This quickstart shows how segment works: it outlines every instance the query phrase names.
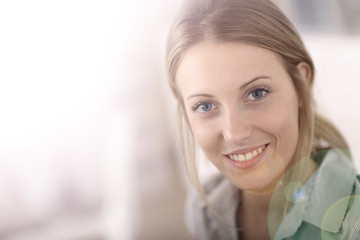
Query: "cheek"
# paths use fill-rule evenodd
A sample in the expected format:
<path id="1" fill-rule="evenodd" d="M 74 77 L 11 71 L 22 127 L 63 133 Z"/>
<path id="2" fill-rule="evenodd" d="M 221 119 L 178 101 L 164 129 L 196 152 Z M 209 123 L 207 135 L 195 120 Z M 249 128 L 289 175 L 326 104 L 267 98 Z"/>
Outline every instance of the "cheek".
<path id="1" fill-rule="evenodd" d="M 219 132 L 216 127 L 216 124 L 208 122 L 199 121 L 198 119 L 193 119 L 189 121 L 194 137 L 196 141 L 203 150 L 207 154 L 208 151 L 215 151 L 218 146 L 219 148 Z"/>
<path id="2" fill-rule="evenodd" d="M 291 157 L 295 150 L 297 143 L 299 131 L 298 126 L 298 107 L 295 101 L 291 101 L 287 103 L 283 102 L 282 104 L 273 104 L 272 107 L 268 108 L 259 119 L 263 119 L 262 124 L 264 131 L 266 131 L 274 137 L 276 142 L 276 146 L 278 153 L 287 159 L 291 158 Z"/>
<path id="3" fill-rule="evenodd" d="M 288 109 L 277 106 L 277 107 L 271 109 L 267 112 L 264 114 L 268 115 L 262 119 L 268 119 L 264 124 L 266 123 L 269 127 L 271 129 L 279 135 L 286 135 L 297 130 L 298 126 L 298 114 L 296 110 L 292 109 Z M 287 132 L 290 131 L 289 133 Z"/>

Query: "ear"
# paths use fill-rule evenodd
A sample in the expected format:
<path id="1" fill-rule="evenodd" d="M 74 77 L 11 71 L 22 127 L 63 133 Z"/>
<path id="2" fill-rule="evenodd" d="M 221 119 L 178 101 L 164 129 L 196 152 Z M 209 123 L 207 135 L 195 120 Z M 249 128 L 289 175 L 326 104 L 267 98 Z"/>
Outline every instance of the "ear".
<path id="1" fill-rule="evenodd" d="M 296 65 L 296 67 L 298 72 L 301 78 L 306 84 L 310 84 L 311 83 L 312 73 L 311 68 L 309 64 L 305 62 L 301 62 Z M 302 108 L 304 103 L 300 93 L 299 91 L 298 93 L 299 107 Z"/>
<path id="2" fill-rule="evenodd" d="M 306 83 L 310 84 L 311 79 L 312 75 L 312 73 L 311 68 L 308 63 L 304 62 L 299 62 L 296 67 L 301 77 Z"/>

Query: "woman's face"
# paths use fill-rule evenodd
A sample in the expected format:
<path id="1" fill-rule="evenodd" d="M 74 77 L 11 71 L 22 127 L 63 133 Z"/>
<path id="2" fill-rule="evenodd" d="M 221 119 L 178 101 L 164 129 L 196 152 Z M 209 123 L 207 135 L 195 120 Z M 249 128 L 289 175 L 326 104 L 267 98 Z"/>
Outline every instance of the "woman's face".
<path id="1" fill-rule="evenodd" d="M 187 117 L 192 131 L 195 138 L 209 160 L 236 186 L 244 190 L 259 194 L 267 193 L 276 186 L 290 162 L 297 146 L 298 134 L 298 111 L 300 102 L 292 81 L 277 55 L 268 50 L 248 45 L 235 43 L 217 44 L 206 42 L 201 42 L 188 50 L 183 57 L 176 76 L 176 82 L 183 99 Z"/>

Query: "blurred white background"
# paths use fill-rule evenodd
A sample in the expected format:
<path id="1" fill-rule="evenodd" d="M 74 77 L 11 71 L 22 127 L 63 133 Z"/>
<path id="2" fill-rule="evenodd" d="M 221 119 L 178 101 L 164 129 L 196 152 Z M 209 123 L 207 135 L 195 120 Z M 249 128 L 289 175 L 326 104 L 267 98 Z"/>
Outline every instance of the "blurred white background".
<path id="1" fill-rule="evenodd" d="M 189 239 L 183 223 L 183 201 L 186 182 L 183 167 L 176 147 L 174 129 L 174 102 L 167 88 L 164 66 L 164 52 L 167 33 L 181 0 L 127 1 L 68 1 L 32 1 L 0 1 L 0 239 L 12 240 L 147 239 Z M 343 132 L 355 153 L 360 153 L 360 132 L 357 122 L 360 118 L 359 70 L 360 42 L 360 8 L 357 1 L 322 0 L 320 5 L 312 1 L 291 1 L 277 1 L 299 28 L 317 67 L 315 91 L 318 109 L 333 120 Z"/>

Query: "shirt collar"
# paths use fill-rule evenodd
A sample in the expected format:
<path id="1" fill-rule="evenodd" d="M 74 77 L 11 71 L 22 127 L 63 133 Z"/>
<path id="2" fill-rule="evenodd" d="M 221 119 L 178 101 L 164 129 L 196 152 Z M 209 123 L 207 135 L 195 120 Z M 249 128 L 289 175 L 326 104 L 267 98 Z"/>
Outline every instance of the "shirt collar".
<path id="1" fill-rule="evenodd" d="M 310 197 L 306 213 L 303 220 L 317 227 L 330 232 L 338 232 L 345 217 L 348 208 L 349 200 L 348 196 L 352 195 L 353 188 L 356 176 L 356 171 L 350 160 L 339 150 L 330 150 L 326 155 L 320 167 L 312 179 L 309 180 L 308 188 L 313 190 L 309 193 Z M 336 207 L 336 215 L 325 219 L 327 212 L 334 207 Z"/>
<path id="2" fill-rule="evenodd" d="M 275 239 L 280 239 L 291 236 L 297 231 L 303 221 L 313 225 L 324 231 L 335 233 L 339 231 L 346 214 L 349 203 L 349 197 L 352 193 L 356 176 L 356 172 L 350 160 L 342 153 L 338 150 L 329 150 L 322 162 L 319 168 L 308 180 L 305 185 L 306 196 L 303 201 L 296 203 L 290 211 L 276 233 Z M 331 214 L 331 217 L 326 215 L 330 210 L 334 213 L 334 206 L 336 214 Z"/>
<path id="3" fill-rule="evenodd" d="M 293 235 L 300 226 L 303 221 L 313 225 L 322 230 L 335 233 L 339 231 L 346 214 L 348 207 L 349 201 L 347 197 L 351 195 L 356 176 L 356 172 L 351 161 L 342 153 L 338 150 L 329 150 L 318 169 L 315 173 L 313 173 L 304 185 L 306 193 L 304 200 L 299 202 L 294 205 L 279 228 L 274 239 L 281 239 Z M 225 178 L 217 179 L 216 184 L 212 183 L 207 198 L 212 208 L 228 223 L 236 226 L 236 215 L 238 204 L 240 191 Z M 206 209 L 208 217 L 215 220 L 215 227 L 220 231 L 224 231 L 223 236 L 231 236 L 235 238 L 228 238 L 235 239 L 237 233 L 235 228 L 225 224 L 215 217 L 208 208 L 205 203 L 201 203 L 201 207 Z M 336 214 L 324 220 L 328 212 L 334 205 L 336 203 Z"/>

